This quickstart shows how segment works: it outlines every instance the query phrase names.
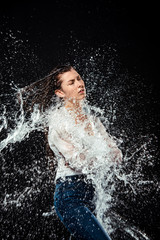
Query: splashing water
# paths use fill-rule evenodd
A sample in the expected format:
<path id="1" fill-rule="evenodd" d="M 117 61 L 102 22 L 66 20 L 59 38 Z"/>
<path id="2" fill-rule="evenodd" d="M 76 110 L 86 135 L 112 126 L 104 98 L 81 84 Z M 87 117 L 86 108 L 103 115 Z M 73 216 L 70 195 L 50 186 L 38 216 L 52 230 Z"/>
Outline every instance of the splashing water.
<path id="1" fill-rule="evenodd" d="M 105 48 L 105 52 L 100 49 L 84 51 L 80 59 L 78 53 L 76 58 L 76 49 L 74 62 L 77 68 L 84 67 L 83 76 L 85 81 L 87 92 L 86 107 L 91 104 L 91 111 L 93 115 L 99 116 L 107 130 L 114 138 L 123 153 L 123 160 L 120 164 L 104 161 L 104 158 L 99 159 L 94 174 L 89 174 L 96 188 L 96 207 L 95 214 L 104 227 L 110 235 L 112 239 L 133 239 L 152 240 L 145 232 L 150 212 L 145 209 L 154 204 L 156 210 L 159 195 L 158 174 L 156 170 L 156 162 L 158 154 L 157 145 L 157 137 L 151 132 L 151 125 L 155 125 L 154 119 L 149 119 L 145 123 L 143 117 L 148 115 L 145 107 L 148 90 L 146 86 L 140 81 L 138 76 L 131 76 L 124 70 L 116 59 L 116 50 L 110 46 Z M 47 124 L 46 115 L 40 113 L 36 105 L 33 112 L 29 117 L 26 117 L 23 108 L 23 99 L 19 102 L 17 98 L 20 88 L 12 82 L 1 96 L 3 97 L 1 105 L 0 127 L 1 135 L 0 151 L 1 157 L 1 176 L 2 180 L 1 189 L 1 198 L 0 202 L 2 210 L 2 239 L 36 239 L 40 237 L 42 239 L 66 239 L 70 236 L 63 228 L 56 215 L 53 206 L 54 182 L 54 174 L 49 168 L 45 154 L 45 140 L 43 134 L 45 124 Z M 98 148 L 93 144 L 93 149 L 95 153 L 100 155 L 104 150 L 103 144 L 98 144 Z M 6 76 L 1 75 L 2 83 Z M 17 46 L 14 39 L 12 46 Z M 152 225 L 152 216 L 150 216 L 150 224 Z M 14 75 L 12 71 L 12 78 L 14 82 Z M 59 231 L 60 227 L 64 231 Z M 11 230 L 8 226 L 12 226 Z"/>

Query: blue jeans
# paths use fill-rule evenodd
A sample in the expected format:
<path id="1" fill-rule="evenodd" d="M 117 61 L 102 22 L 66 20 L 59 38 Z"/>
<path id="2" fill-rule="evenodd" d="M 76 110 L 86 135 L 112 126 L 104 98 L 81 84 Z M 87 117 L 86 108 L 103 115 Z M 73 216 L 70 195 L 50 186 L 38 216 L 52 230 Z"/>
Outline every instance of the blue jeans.
<path id="1" fill-rule="evenodd" d="M 92 201 L 94 196 L 94 188 L 91 181 L 86 178 L 85 175 L 76 175 L 72 176 L 66 176 L 65 181 L 60 178 L 56 180 L 56 186 L 54 196 L 54 204 L 57 214 L 61 221 L 69 231 L 76 239 L 81 240 L 111 240 L 107 233 L 99 222 L 93 214 L 95 207 Z"/>

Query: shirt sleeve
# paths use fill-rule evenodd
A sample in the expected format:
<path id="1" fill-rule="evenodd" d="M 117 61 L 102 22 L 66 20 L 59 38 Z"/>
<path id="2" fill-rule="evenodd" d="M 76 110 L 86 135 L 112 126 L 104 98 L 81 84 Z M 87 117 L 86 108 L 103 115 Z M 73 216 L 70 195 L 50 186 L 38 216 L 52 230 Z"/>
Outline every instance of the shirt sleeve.
<path id="1" fill-rule="evenodd" d="M 104 140 L 106 141 L 107 145 L 110 149 L 110 153 L 112 157 L 112 160 L 115 161 L 119 161 L 119 160 L 121 161 L 123 156 L 122 152 L 118 147 L 115 140 L 113 138 L 109 133 L 107 133 L 106 129 L 102 123 L 99 118 L 96 118 L 96 121 L 97 127 L 100 133 L 103 137 Z"/>
<path id="2" fill-rule="evenodd" d="M 61 155 L 63 156 L 67 166 L 76 171 L 81 171 L 88 163 L 89 158 L 87 157 L 88 153 L 88 148 L 87 150 L 86 146 L 81 146 L 81 148 L 75 145 L 69 136 L 67 138 L 67 133 L 65 134 L 63 130 L 63 135 L 53 128 L 52 128 L 50 129 L 49 130 L 48 137 L 48 141 L 51 148 L 54 152 L 54 148 L 56 147 Z"/>
<path id="3" fill-rule="evenodd" d="M 117 147 L 116 142 L 114 141 L 112 136 L 108 133 L 107 133 L 106 129 L 102 123 L 99 118 L 96 118 L 97 129 L 98 129 L 100 133 L 103 137 L 106 142 L 107 142 L 109 147 Z"/>

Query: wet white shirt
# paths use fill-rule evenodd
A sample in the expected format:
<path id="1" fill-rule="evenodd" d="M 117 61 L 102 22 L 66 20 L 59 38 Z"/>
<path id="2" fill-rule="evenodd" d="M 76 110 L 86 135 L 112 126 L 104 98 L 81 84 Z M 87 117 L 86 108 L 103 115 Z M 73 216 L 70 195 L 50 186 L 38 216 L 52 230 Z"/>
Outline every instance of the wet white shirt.
<path id="1" fill-rule="evenodd" d="M 106 159 L 107 162 L 107 156 L 109 156 L 110 149 L 116 147 L 116 143 L 111 139 L 102 123 L 99 118 L 85 112 L 85 115 L 87 115 L 87 119 L 83 122 L 76 124 L 75 119 L 69 110 L 68 110 L 63 106 L 49 113 L 49 125 L 48 140 L 50 147 L 54 153 L 56 157 L 58 164 L 56 176 L 55 180 L 60 177 L 70 176 L 84 173 L 86 174 L 92 168 L 93 164 L 99 159 Z M 87 130 L 91 128 L 91 131 Z"/>

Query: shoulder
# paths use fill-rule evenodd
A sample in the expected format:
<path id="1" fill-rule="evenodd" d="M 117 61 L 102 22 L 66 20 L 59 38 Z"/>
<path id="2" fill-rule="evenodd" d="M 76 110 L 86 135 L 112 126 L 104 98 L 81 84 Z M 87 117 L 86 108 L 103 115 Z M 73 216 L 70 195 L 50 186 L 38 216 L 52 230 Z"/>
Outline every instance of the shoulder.
<path id="1" fill-rule="evenodd" d="M 48 125 L 49 129 L 53 129 L 53 128 L 57 130 L 62 130 L 64 128 L 65 124 L 65 123 L 67 120 L 65 114 L 64 108 L 62 106 L 61 108 L 57 108 L 52 110 L 48 113 Z"/>
<path id="2" fill-rule="evenodd" d="M 61 109 L 56 108 L 54 109 L 49 111 L 48 116 L 49 121 L 53 119 L 55 119 L 61 117 L 62 113 Z"/>

